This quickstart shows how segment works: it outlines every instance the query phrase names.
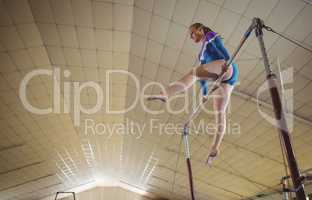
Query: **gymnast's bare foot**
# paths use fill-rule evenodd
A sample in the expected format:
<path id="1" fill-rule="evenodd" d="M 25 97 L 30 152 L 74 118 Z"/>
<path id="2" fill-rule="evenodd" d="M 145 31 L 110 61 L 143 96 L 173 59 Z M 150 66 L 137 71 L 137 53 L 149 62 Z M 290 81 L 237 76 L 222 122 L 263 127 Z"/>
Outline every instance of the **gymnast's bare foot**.
<path id="1" fill-rule="evenodd" d="M 165 103 L 167 102 L 168 98 L 168 96 L 162 93 L 158 95 L 152 95 L 146 99 L 150 101 L 153 100 L 159 100 Z"/>
<path id="2" fill-rule="evenodd" d="M 206 162 L 209 167 L 213 166 L 212 165 L 212 163 L 215 159 L 219 153 L 219 149 L 215 147 L 212 147 L 210 151 L 209 155 Z"/>

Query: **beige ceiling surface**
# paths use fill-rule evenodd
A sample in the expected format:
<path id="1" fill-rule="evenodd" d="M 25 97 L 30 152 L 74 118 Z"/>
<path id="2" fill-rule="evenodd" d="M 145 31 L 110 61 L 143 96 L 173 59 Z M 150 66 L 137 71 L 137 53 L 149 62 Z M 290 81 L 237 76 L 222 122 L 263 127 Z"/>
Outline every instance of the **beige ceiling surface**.
<path id="1" fill-rule="evenodd" d="M 139 200 L 149 200 L 151 199 L 147 198 L 140 196 L 140 195 L 130 191 L 125 190 L 125 189 L 114 187 L 98 187 L 76 194 L 77 199 L 92 199 L 96 200 L 107 199 L 126 200 L 130 200 L 134 199 Z M 67 196 L 69 197 L 64 198 L 64 200 L 69 200 L 73 198 L 72 195 Z M 64 194 L 62 195 L 60 195 L 60 197 L 65 196 Z"/>
<path id="2" fill-rule="evenodd" d="M 137 94 L 134 82 L 124 75 L 115 75 L 109 82 L 106 76 L 107 70 L 126 70 L 138 77 L 140 88 L 152 81 L 160 82 L 166 85 L 178 79 L 186 72 L 196 65 L 196 58 L 200 46 L 193 44 L 188 35 L 187 28 L 192 22 L 202 22 L 221 34 L 228 48 L 232 53 L 254 16 L 262 17 L 267 25 L 308 46 L 312 47 L 312 6 L 306 2 L 297 0 L 121 0 L 0 0 L 0 122 L 1 126 L 0 143 L 0 199 L 40 199 L 53 195 L 57 191 L 66 190 L 96 182 L 109 186 L 119 182 L 164 198 L 173 199 L 189 199 L 188 178 L 180 136 L 163 134 L 159 127 L 150 131 L 146 128 L 142 135 L 134 131 L 124 135 L 113 129 L 112 135 L 86 133 L 86 120 L 111 126 L 121 123 L 134 122 L 148 126 L 152 119 L 165 123 L 179 124 L 184 121 L 186 113 L 174 114 L 166 113 L 155 115 L 147 114 L 139 104 L 125 114 L 108 114 L 105 108 L 93 114 L 81 114 L 80 126 L 74 126 L 75 116 L 73 111 L 40 115 L 27 112 L 19 97 L 20 84 L 26 74 L 38 69 L 69 71 L 71 76 L 61 76 L 61 96 L 59 100 L 62 112 L 65 104 L 72 106 L 72 98 L 65 98 L 74 93 L 63 88 L 63 83 L 74 84 L 95 81 L 109 96 L 103 100 L 114 110 L 119 110 L 131 105 Z M 241 134 L 229 134 L 225 136 L 220 155 L 211 169 L 204 164 L 212 137 L 199 130 L 197 135 L 193 129 L 190 139 L 196 196 L 200 199 L 244 199 L 260 193 L 270 193 L 277 189 L 280 178 L 285 174 L 279 140 L 275 128 L 261 116 L 253 99 L 264 80 L 265 76 L 256 39 L 252 35 L 237 59 L 240 71 L 239 83 L 231 100 L 228 130 L 232 133 L 235 123 L 240 125 Z M 289 90 L 293 88 L 294 110 L 293 144 L 301 171 L 312 168 L 311 151 L 312 101 L 312 54 L 271 33 L 265 32 L 265 41 L 274 70 L 280 61 L 283 70 L 291 66 L 294 71 L 294 82 L 286 85 Z M 43 108 L 53 105 L 53 77 L 41 75 L 31 80 L 27 87 L 27 98 L 32 105 Z M 80 103 L 85 108 L 91 108 L 97 103 L 97 95 L 93 89 L 82 89 Z M 156 102 L 145 102 L 149 109 L 164 109 L 164 105 Z M 212 114 L 201 114 L 198 118 L 208 123 L 215 121 Z M 176 100 L 170 103 L 176 110 L 182 107 L 182 101 Z M 270 102 L 267 93 L 260 96 L 264 104 Z M 159 89 L 150 87 L 146 93 L 156 93 Z M 261 106 L 263 112 L 272 113 L 268 106 Z"/>

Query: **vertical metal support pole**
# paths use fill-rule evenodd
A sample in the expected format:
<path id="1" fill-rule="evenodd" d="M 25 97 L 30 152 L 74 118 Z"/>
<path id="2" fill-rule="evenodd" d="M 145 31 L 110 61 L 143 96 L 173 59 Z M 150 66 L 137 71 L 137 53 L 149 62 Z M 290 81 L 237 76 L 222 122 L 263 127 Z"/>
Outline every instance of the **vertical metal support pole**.
<path id="1" fill-rule="evenodd" d="M 256 36 L 259 42 L 261 52 L 263 57 L 265 69 L 267 76 L 268 83 L 272 100 L 275 115 L 279 133 L 282 135 L 283 143 L 284 141 L 286 151 L 288 164 L 293 184 L 296 191 L 296 200 L 306 200 L 306 196 L 305 194 L 303 185 L 300 178 L 300 173 L 298 167 L 293 150 L 287 125 L 284 112 L 279 93 L 278 88 L 277 90 L 276 75 L 272 71 L 268 58 L 265 47 L 263 39 L 263 34 L 262 30 L 263 26 L 263 21 L 258 18 L 254 18 L 254 20 L 257 23 L 255 31 Z"/>
<path id="2" fill-rule="evenodd" d="M 183 139 L 185 155 L 186 162 L 187 164 L 189 180 L 190 187 L 191 197 L 192 200 L 195 200 L 194 189 L 193 180 L 191 164 L 190 155 L 190 151 L 188 138 L 189 132 L 188 124 L 187 123 L 184 127 L 183 132 L 183 136 L 182 134 Z"/>
<path id="3" fill-rule="evenodd" d="M 282 187 L 283 196 L 283 200 L 289 200 L 290 193 L 289 189 L 288 180 L 287 182 L 288 178 L 289 177 L 283 177 L 281 181 L 282 185 L 283 189 Z"/>
<path id="4" fill-rule="evenodd" d="M 57 199 L 59 192 L 57 192 L 55 198 L 55 200 L 57 200 Z"/>

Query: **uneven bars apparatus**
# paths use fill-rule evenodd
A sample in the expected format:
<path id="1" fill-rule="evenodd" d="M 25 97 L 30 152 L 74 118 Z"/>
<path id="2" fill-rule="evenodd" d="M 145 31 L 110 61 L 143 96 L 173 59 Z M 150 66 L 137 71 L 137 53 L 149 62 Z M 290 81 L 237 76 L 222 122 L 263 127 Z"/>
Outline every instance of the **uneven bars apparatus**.
<path id="1" fill-rule="evenodd" d="M 57 192 L 55 198 L 55 200 L 57 200 L 58 195 L 61 194 L 72 194 L 74 200 L 76 200 L 75 192 Z"/>
<path id="2" fill-rule="evenodd" d="M 262 28 L 268 29 L 260 18 L 253 18 L 252 22 L 243 36 L 238 46 L 230 60 L 226 64 L 225 70 L 224 70 L 215 82 L 215 83 L 211 90 L 209 90 L 208 95 L 209 95 L 217 89 L 221 83 L 226 71 L 232 63 L 241 48 L 253 30 L 255 30 L 255 34 L 258 40 L 264 63 L 269 88 L 272 100 L 278 130 L 281 135 L 286 148 L 287 160 L 293 184 L 295 189 L 296 197 L 299 200 L 306 200 L 306 194 L 305 196 L 304 186 L 300 178 L 300 174 L 291 143 L 288 129 L 284 111 L 277 87 L 276 76 L 273 72 L 270 65 L 263 39 L 263 35 Z M 184 125 L 183 132 L 182 136 L 185 150 L 185 157 L 187 165 L 188 171 L 191 199 L 195 200 L 194 187 L 192 171 L 191 162 L 190 148 L 188 139 L 189 131 L 189 125 L 191 121 L 195 119 L 200 112 L 201 107 L 206 103 L 202 101 L 193 111 L 189 116 L 186 121 Z"/>

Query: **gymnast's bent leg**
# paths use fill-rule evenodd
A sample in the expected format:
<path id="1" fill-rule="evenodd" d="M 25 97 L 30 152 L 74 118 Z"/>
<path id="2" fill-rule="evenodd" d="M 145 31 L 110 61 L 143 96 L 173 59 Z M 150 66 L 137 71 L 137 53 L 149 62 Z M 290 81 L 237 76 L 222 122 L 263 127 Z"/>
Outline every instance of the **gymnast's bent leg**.
<path id="1" fill-rule="evenodd" d="M 219 74 L 221 74 L 225 61 L 223 60 L 217 60 L 207 64 L 203 64 L 193 69 L 184 76 L 178 81 L 177 81 L 172 84 L 163 92 L 158 95 L 153 95 L 149 97 L 148 96 L 148 100 L 161 100 L 165 102 L 169 97 L 178 93 L 186 91 L 187 89 L 193 85 L 196 80 L 201 79 L 210 79 L 215 80 L 217 79 Z M 224 79 L 228 79 L 231 75 L 232 71 L 231 67 L 226 73 Z"/>

